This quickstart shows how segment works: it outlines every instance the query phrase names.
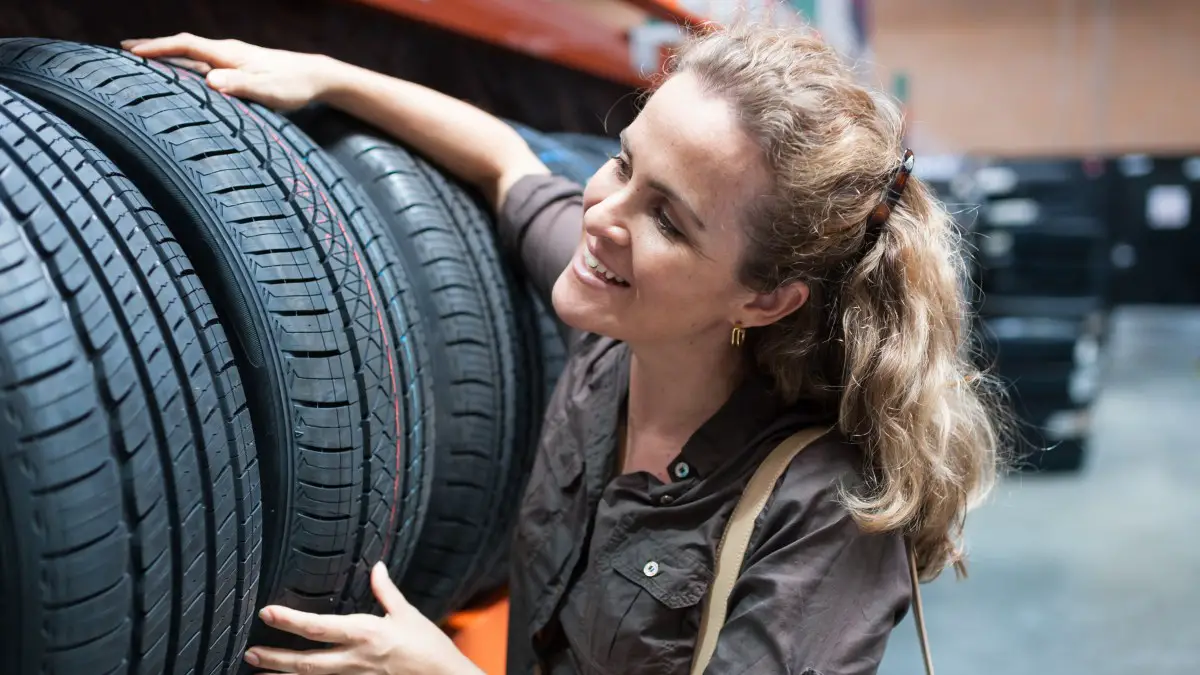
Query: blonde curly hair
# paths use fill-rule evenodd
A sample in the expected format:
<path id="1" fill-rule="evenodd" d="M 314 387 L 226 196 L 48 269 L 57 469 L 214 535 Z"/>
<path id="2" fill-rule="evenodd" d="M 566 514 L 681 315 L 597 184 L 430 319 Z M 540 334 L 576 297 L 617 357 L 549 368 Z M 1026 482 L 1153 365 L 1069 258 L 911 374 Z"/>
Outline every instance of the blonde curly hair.
<path id="1" fill-rule="evenodd" d="M 744 129 L 756 140 L 775 176 L 775 191 L 757 206 L 740 275 L 743 284 L 764 293 L 798 279 L 810 285 L 810 300 L 793 315 L 746 337 L 759 366 L 772 375 L 781 396 L 788 401 L 820 399 L 838 407 L 840 429 L 864 448 L 870 461 L 864 488 L 841 498 L 865 532 L 903 531 L 911 540 L 922 579 L 933 579 L 949 564 L 965 575 L 961 538 L 966 512 L 989 492 L 997 477 L 1006 436 L 998 386 L 974 365 L 967 287 L 968 260 L 957 225 L 927 186 L 913 176 L 880 231 L 868 232 L 868 216 L 882 201 L 902 162 L 903 117 L 897 105 L 884 95 L 861 86 L 838 54 L 809 30 L 745 25 L 708 30 L 691 36 L 670 60 L 665 77 L 684 72 L 694 75 L 706 90 L 729 101 L 739 113 Z"/>

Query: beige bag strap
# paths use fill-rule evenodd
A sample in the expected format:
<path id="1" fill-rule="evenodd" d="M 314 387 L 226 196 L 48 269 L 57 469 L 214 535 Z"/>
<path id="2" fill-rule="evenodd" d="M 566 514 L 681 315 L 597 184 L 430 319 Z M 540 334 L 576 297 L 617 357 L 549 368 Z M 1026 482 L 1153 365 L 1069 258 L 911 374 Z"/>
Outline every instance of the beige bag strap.
<path id="1" fill-rule="evenodd" d="M 727 616 L 729 599 L 743 563 L 756 519 L 764 508 L 778 481 L 794 458 L 807 446 L 831 429 L 818 427 L 801 430 L 785 440 L 771 452 L 754 473 L 727 524 L 718 548 L 713 583 L 702 613 L 701 622 L 690 675 L 701 675 L 712 658 L 720 631 Z M 908 552 L 910 580 L 912 586 L 914 613 L 927 675 L 933 675 L 933 667 L 925 630 L 915 558 L 910 547 Z"/>

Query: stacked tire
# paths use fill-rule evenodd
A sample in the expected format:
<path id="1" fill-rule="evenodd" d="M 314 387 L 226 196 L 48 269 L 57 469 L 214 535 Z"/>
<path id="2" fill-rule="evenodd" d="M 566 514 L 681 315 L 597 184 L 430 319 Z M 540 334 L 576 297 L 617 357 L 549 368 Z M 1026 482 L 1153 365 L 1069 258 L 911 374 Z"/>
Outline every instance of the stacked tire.
<path id="1" fill-rule="evenodd" d="M 232 673 L 247 643 L 310 647 L 255 620 L 256 608 L 275 603 L 315 612 L 375 611 L 367 577 L 380 559 L 416 605 L 435 621 L 505 581 L 507 544 L 547 398 L 566 356 L 553 317 L 499 250 L 490 216 L 474 194 L 383 134 L 326 111 L 290 120 L 257 105 L 219 95 L 188 71 L 102 47 L 37 39 L 0 40 L 0 626 L 8 673 Z"/>

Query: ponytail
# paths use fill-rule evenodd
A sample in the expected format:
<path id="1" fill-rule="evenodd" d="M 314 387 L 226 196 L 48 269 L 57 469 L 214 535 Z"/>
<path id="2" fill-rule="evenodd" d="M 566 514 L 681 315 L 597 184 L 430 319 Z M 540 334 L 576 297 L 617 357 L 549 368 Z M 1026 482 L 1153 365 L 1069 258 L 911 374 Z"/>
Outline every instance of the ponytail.
<path id="1" fill-rule="evenodd" d="M 1003 432 L 997 412 L 998 386 L 974 366 L 966 287 L 967 269 L 960 235 L 949 216 L 920 182 L 914 179 L 890 216 L 876 243 L 842 281 L 829 320 L 840 335 L 844 358 L 839 412 L 840 428 L 866 448 L 874 474 L 862 494 L 843 494 L 844 502 L 865 530 L 875 532 L 903 529 L 911 538 L 922 577 L 931 578 L 949 563 L 961 574 L 966 574 L 959 542 L 966 512 L 995 482 Z"/>

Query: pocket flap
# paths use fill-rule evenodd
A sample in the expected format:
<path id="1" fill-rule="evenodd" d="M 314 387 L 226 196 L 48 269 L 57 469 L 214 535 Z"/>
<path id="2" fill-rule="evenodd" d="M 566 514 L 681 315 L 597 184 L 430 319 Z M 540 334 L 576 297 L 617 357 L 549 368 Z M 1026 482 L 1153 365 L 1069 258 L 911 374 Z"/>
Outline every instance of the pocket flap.
<path id="1" fill-rule="evenodd" d="M 613 569 L 622 576 L 644 589 L 665 606 L 675 610 L 695 605 L 704 597 L 712 581 L 712 573 L 710 565 L 698 555 L 661 542 L 645 540 L 632 543 L 613 554 Z"/>

